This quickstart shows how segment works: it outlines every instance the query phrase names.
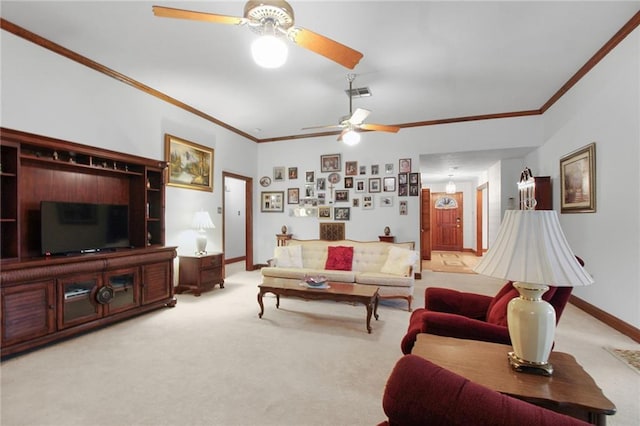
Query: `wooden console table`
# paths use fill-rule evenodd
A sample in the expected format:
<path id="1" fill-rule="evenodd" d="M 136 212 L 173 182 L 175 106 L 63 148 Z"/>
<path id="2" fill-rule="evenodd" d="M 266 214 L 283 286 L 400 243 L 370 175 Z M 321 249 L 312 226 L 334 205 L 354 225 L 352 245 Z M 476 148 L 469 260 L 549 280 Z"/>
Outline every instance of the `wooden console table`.
<path id="1" fill-rule="evenodd" d="M 602 391 L 571 355 L 559 352 L 552 352 L 549 361 L 554 367 L 554 373 L 551 377 L 517 372 L 510 367 L 506 353 L 512 350 L 511 346 L 479 341 L 452 338 L 428 334 L 419 334 L 412 353 L 422 357 L 436 364 L 483 386 L 542 407 L 587 421 L 592 424 L 606 425 L 606 415 L 613 415 L 616 411 L 615 405 L 603 395 Z"/>

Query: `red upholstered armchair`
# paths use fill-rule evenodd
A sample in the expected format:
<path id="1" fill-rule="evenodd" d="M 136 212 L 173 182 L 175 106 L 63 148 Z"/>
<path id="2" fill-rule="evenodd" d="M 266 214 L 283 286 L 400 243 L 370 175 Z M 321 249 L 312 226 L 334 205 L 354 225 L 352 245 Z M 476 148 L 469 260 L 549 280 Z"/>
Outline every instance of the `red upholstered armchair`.
<path id="1" fill-rule="evenodd" d="M 415 355 L 406 355 L 397 362 L 387 382 L 383 398 L 383 409 L 389 420 L 378 425 L 401 426 L 445 425 L 447 426 L 468 425 L 482 426 L 487 425 L 550 426 L 587 425 L 583 421 L 504 395 L 480 385 Z"/>
<path id="2" fill-rule="evenodd" d="M 425 308 L 415 310 L 411 315 L 408 330 L 401 343 L 402 352 L 406 354 L 411 353 L 416 337 L 419 332 L 451 337 L 491 342 L 511 345 L 507 324 L 507 305 L 510 300 L 519 295 L 518 291 L 512 286 L 512 282 L 507 282 L 495 297 L 471 293 L 467 293 L 445 288 L 432 287 L 425 289 Z M 556 311 L 556 323 L 558 322 L 572 291 L 572 287 L 550 287 L 548 291 L 543 295 L 543 299 L 550 303 Z"/>

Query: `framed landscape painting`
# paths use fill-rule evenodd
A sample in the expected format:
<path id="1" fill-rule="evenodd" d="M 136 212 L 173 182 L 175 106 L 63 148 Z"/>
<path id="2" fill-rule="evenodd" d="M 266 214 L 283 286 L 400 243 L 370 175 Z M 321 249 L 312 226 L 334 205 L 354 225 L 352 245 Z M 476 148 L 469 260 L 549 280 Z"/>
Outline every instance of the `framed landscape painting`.
<path id="1" fill-rule="evenodd" d="M 561 194 L 561 213 L 583 213 L 596 211 L 595 188 L 595 143 L 592 143 L 561 158 L 560 163 L 560 174 L 561 180 L 560 184 Z"/>
<path id="2" fill-rule="evenodd" d="M 169 165 L 169 170 L 167 174 L 167 185 L 198 190 L 213 192 L 213 176 L 214 150 L 210 148 L 179 138 L 169 134 L 165 134 L 165 158 Z"/>

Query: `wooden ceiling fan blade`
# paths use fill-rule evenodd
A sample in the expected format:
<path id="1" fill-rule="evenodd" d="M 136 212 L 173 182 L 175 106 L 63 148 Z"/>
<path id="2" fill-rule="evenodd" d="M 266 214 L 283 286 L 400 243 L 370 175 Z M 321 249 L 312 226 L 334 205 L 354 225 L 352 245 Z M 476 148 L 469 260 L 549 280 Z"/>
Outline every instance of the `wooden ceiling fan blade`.
<path id="1" fill-rule="evenodd" d="M 400 127 L 387 125 L 373 124 L 361 124 L 359 127 L 364 130 L 377 131 L 391 132 L 396 133 L 400 130 Z"/>
<path id="2" fill-rule="evenodd" d="M 238 25 L 247 22 L 246 18 L 200 12 L 157 6 L 153 6 L 152 9 L 155 16 L 161 17 L 193 20 L 202 21 L 225 24 L 234 24 Z"/>
<path id="3" fill-rule="evenodd" d="M 371 111 L 365 109 L 359 108 L 358 107 L 348 120 L 351 124 L 355 125 L 359 125 L 363 123 L 363 122 L 368 116 L 371 112 Z"/>
<path id="4" fill-rule="evenodd" d="M 347 68 L 352 69 L 358 64 L 363 54 L 347 46 L 321 35 L 300 27 L 292 27 L 288 32 L 289 38 L 302 47 L 319 54 Z"/>

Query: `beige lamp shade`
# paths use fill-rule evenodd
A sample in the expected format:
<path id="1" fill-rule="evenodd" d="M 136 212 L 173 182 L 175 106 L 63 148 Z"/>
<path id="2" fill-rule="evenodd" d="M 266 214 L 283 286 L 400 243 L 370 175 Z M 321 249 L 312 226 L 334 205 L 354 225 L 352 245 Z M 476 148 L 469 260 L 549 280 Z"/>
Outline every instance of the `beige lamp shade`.
<path id="1" fill-rule="evenodd" d="M 593 279 L 578 262 L 569 246 L 560 226 L 556 210 L 507 210 L 497 236 L 496 240 L 487 253 L 474 269 L 476 273 L 506 280 L 557 286 L 582 286 L 592 284 Z"/>

